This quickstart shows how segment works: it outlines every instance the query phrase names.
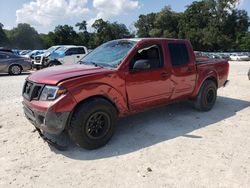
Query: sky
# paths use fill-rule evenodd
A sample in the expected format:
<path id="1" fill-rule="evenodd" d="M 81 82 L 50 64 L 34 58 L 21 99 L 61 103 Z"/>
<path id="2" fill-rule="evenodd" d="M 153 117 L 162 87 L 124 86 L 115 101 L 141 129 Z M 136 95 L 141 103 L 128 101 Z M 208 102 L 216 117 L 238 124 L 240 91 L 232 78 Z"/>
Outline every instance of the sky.
<path id="1" fill-rule="evenodd" d="M 95 19 L 101 18 L 113 22 L 115 21 L 126 24 L 128 28 L 132 29 L 135 22 L 141 14 L 146 14 L 160 11 L 165 6 L 170 5 L 173 10 L 177 12 L 181 12 L 185 10 L 187 5 L 191 4 L 194 0 L 1 0 L 0 13 L 0 21 L 4 26 L 5 29 L 11 29 L 19 23 L 28 23 L 36 29 L 40 33 L 45 33 L 54 30 L 55 26 L 67 24 L 73 26 L 78 22 L 85 20 L 87 21 L 89 26 L 93 23 Z M 250 0 L 241 0 L 239 7 L 239 9 L 246 9 L 250 17 Z"/>

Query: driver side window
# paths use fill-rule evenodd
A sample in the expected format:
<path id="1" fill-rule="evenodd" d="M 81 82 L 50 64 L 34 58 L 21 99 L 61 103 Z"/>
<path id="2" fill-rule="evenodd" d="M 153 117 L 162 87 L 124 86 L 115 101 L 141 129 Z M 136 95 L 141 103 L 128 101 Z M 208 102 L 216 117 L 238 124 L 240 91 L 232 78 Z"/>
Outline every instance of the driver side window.
<path id="1" fill-rule="evenodd" d="M 162 68 L 163 66 L 163 62 L 161 46 L 159 45 L 154 44 L 152 45 L 151 45 L 144 47 L 137 51 L 136 55 L 133 57 L 130 63 L 129 68 L 131 70 L 135 69 L 134 66 L 136 62 L 142 61 L 147 63 L 148 65 L 148 69 L 153 69 Z"/>

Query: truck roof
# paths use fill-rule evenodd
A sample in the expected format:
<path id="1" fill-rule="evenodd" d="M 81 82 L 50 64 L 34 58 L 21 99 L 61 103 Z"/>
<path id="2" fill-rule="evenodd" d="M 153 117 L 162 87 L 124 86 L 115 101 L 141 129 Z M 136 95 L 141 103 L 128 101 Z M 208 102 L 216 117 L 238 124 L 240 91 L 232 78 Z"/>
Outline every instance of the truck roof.
<path id="1" fill-rule="evenodd" d="M 128 40 L 138 42 L 140 42 L 144 41 L 142 42 L 151 41 L 160 41 L 164 40 L 169 41 L 189 41 L 185 39 L 181 39 L 167 38 L 129 38 L 127 39 L 119 39 L 122 40 Z"/>

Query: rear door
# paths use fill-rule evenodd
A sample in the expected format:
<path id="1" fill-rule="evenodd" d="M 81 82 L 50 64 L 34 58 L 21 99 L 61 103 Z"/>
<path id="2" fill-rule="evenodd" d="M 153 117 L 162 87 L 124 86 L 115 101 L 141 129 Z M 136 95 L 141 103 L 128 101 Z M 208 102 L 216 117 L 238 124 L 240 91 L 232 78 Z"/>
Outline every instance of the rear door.
<path id="1" fill-rule="evenodd" d="M 78 48 L 76 47 L 71 47 L 73 48 L 69 48 L 65 53 L 65 57 L 63 59 L 64 64 L 71 64 L 75 63 L 75 59 L 77 54 L 78 54 Z"/>
<path id="2" fill-rule="evenodd" d="M 11 60 L 10 55 L 4 54 L 5 53 L 0 53 L 0 72 L 7 71 L 8 67 L 11 63 L 10 62 Z"/>
<path id="3" fill-rule="evenodd" d="M 76 54 L 75 58 L 75 62 L 77 62 L 83 58 L 87 53 L 87 52 L 84 47 L 79 47 L 78 50 L 78 54 Z"/>
<path id="4" fill-rule="evenodd" d="M 170 41 L 168 42 L 167 43 L 167 48 L 169 56 L 169 60 L 172 66 L 172 72 L 171 76 L 172 86 L 174 89 L 174 91 L 171 98 L 172 100 L 184 97 L 187 97 L 194 91 L 196 82 L 196 66 L 195 61 L 193 57 L 191 57 L 192 51 L 191 53 L 192 48 L 188 48 L 188 43 L 180 41 Z"/>

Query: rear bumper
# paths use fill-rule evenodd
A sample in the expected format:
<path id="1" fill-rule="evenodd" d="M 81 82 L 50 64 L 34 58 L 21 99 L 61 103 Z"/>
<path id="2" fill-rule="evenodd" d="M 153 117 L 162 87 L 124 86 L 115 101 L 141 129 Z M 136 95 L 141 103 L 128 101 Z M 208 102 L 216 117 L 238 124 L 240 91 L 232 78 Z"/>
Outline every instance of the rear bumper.
<path id="1" fill-rule="evenodd" d="M 23 105 L 24 113 L 27 119 L 36 127 L 50 134 L 59 134 L 65 129 L 70 112 L 49 112 L 51 111 L 44 112 L 32 109 L 30 109 L 23 101 Z"/>

